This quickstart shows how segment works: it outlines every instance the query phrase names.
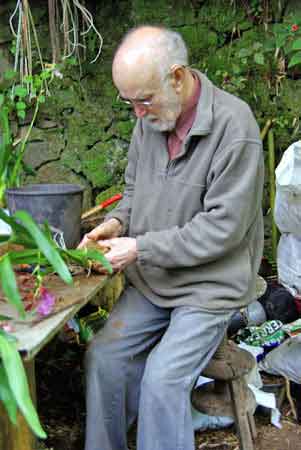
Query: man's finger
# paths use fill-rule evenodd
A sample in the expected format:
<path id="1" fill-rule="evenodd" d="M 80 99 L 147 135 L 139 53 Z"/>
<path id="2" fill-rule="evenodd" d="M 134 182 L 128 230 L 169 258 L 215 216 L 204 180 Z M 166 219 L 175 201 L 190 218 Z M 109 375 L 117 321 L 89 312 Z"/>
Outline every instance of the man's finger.
<path id="1" fill-rule="evenodd" d="M 89 235 L 84 235 L 83 239 L 81 241 L 78 245 L 77 248 L 80 249 L 84 248 L 89 241 L 91 239 L 87 236 Z"/>

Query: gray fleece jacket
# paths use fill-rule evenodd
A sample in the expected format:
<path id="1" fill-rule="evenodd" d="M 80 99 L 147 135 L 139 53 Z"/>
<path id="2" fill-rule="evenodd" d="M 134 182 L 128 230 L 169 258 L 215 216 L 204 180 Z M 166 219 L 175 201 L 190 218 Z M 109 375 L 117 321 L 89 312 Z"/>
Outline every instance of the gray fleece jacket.
<path id="1" fill-rule="evenodd" d="M 197 108 L 196 118 L 179 154 L 175 160 L 169 160 L 167 148 L 166 134 L 152 130 L 143 119 L 138 119 L 133 134 L 128 156 L 128 164 L 125 175 L 126 189 L 122 201 L 106 218 L 115 217 L 122 222 L 124 234 L 137 238 L 138 260 L 126 269 L 126 276 L 135 287 L 155 304 L 162 307 L 174 307 L 182 305 L 197 306 L 202 310 L 221 311 L 237 309 L 254 299 L 255 281 L 261 258 L 263 245 L 263 224 L 261 206 L 264 172 L 262 147 L 258 126 L 247 104 L 213 85 L 204 75 L 196 71 L 201 81 L 201 93 Z"/>

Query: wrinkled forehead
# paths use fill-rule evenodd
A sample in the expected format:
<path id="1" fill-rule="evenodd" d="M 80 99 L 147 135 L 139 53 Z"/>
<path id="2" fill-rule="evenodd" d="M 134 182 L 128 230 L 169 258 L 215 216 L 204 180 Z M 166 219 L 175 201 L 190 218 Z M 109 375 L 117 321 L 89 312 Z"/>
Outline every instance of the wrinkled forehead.
<path id="1" fill-rule="evenodd" d="M 155 61 L 153 53 L 146 51 L 143 53 L 131 50 L 115 57 L 113 64 L 112 75 L 113 73 L 113 81 L 118 90 L 124 97 L 135 98 L 140 98 L 151 93 L 161 87 L 162 83 L 162 72 L 160 67 L 159 60 Z"/>

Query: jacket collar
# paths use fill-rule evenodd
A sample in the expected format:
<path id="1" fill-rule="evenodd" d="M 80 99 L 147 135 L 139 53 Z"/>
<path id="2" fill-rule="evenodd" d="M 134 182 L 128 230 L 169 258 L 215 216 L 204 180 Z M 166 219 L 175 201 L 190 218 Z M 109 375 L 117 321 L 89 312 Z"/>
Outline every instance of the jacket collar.
<path id="1" fill-rule="evenodd" d="M 190 131 L 187 136 L 186 141 L 190 137 L 194 135 L 207 135 L 211 133 L 213 125 L 213 110 L 214 92 L 214 88 L 212 82 L 202 73 L 197 70 L 193 69 L 193 72 L 199 77 L 201 84 L 201 90 L 200 97 L 198 103 L 196 115 L 194 122 Z"/>

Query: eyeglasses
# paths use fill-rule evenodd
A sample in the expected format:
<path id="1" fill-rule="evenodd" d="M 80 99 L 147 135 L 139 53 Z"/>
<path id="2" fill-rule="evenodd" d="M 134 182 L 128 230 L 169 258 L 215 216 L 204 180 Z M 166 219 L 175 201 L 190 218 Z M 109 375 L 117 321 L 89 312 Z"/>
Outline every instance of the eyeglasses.
<path id="1" fill-rule="evenodd" d="M 138 106 L 142 106 L 147 108 L 152 107 L 154 103 L 153 98 L 147 99 L 132 99 L 123 98 L 119 93 L 117 96 L 117 101 L 121 102 L 127 105 L 133 106 L 137 105 Z M 163 79 L 163 83 L 167 82 L 166 81 L 173 72 L 177 66 L 173 65 Z M 189 67 L 183 65 L 182 67 L 184 68 Z"/>
<path id="2" fill-rule="evenodd" d="M 124 98 L 118 94 L 117 97 L 117 101 L 124 103 L 124 104 L 132 106 L 135 105 L 146 107 L 149 107 L 153 105 L 153 103 L 152 99 L 148 100 L 141 99 L 134 99 L 132 100 Z"/>

